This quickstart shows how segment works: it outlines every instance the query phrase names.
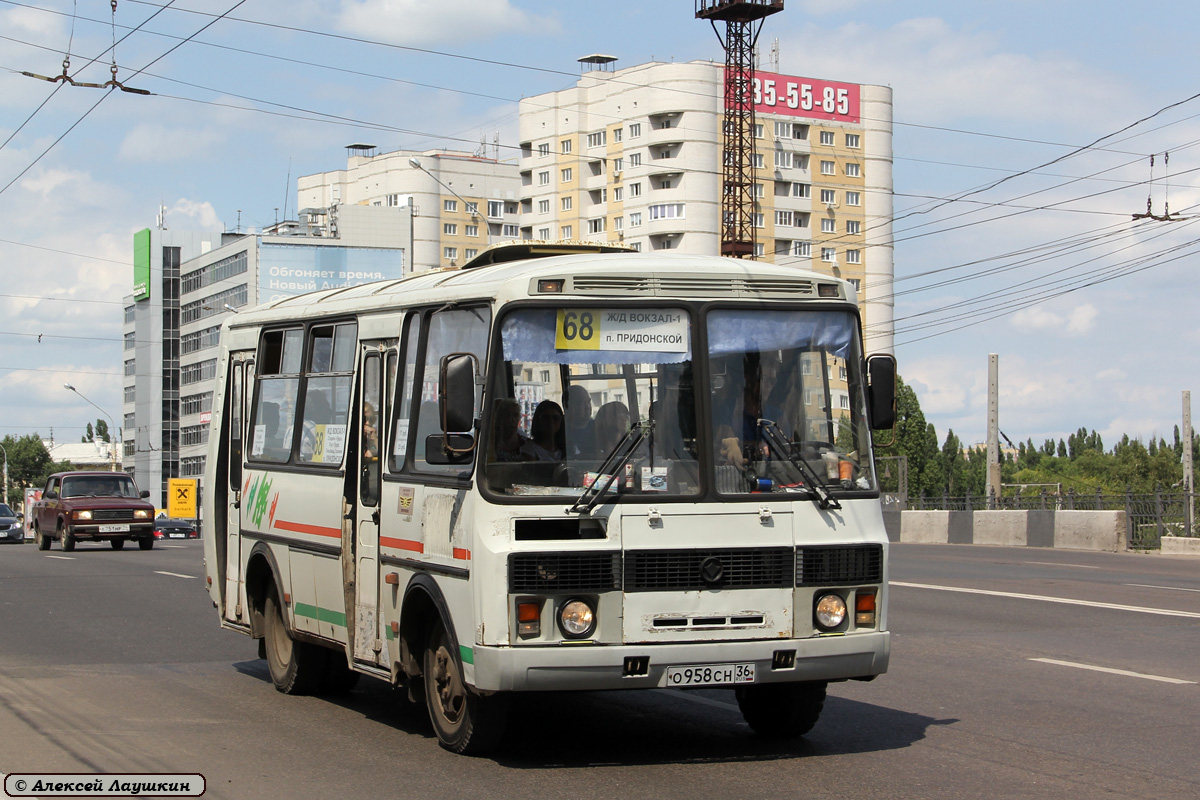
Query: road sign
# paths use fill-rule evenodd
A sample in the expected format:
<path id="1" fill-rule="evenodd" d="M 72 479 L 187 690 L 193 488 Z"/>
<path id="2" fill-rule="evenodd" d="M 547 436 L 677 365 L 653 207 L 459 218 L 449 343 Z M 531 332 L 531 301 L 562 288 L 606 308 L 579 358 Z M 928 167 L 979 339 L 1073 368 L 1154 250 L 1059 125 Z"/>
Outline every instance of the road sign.
<path id="1" fill-rule="evenodd" d="M 173 478 L 169 480 L 168 495 L 168 513 L 171 518 L 182 519 L 195 519 L 197 515 L 196 508 L 197 480 L 193 479 L 181 479 Z"/>

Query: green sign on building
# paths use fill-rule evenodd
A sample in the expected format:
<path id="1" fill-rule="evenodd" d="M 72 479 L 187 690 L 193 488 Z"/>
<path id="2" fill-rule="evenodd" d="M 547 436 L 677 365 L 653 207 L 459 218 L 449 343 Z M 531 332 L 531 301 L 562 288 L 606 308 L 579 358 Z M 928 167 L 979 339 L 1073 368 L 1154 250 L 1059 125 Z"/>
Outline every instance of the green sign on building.
<path id="1" fill-rule="evenodd" d="M 138 301 L 149 299 L 150 295 L 151 251 L 151 232 L 149 228 L 134 233 L 134 275 L 133 300 Z"/>

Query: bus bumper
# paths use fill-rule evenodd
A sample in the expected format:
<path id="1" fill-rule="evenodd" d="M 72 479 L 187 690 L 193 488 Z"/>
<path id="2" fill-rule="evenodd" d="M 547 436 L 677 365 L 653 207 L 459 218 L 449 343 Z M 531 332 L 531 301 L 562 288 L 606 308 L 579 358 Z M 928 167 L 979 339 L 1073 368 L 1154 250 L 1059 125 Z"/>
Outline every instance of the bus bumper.
<path id="1" fill-rule="evenodd" d="M 734 642 L 622 645 L 563 645 L 548 647 L 492 647 L 476 645 L 471 651 L 474 669 L 468 668 L 467 677 L 478 691 L 522 691 L 601 690 L 667 687 L 667 668 L 706 665 L 755 664 L 755 683 L 858 679 L 867 679 L 886 672 L 890 653 L 890 632 L 883 631 L 839 636 Z M 638 659 L 649 659 L 643 674 L 626 674 Z M 790 667 L 776 665 L 791 660 L 776 653 L 794 651 L 794 661 Z"/>

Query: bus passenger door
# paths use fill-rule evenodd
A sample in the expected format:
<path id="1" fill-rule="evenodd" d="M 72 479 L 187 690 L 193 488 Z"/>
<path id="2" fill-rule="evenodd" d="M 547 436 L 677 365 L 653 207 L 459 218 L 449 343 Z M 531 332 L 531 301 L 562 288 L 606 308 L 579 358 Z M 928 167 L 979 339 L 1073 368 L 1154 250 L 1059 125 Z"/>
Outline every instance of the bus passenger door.
<path id="1" fill-rule="evenodd" d="M 353 660 L 375 664 L 386 664 L 387 653 L 383 646 L 383 635 L 379 612 L 380 585 L 379 552 L 381 473 L 381 443 L 386 441 L 384 424 L 390 417 L 390 378 L 396 365 L 396 347 L 394 342 L 372 342 L 363 344 L 360 395 L 362 401 L 358 430 L 358 493 L 355 552 L 354 643 Z"/>
<path id="2" fill-rule="evenodd" d="M 233 622 L 249 622 L 249 616 L 245 608 L 243 578 L 241 571 L 241 511 L 243 468 L 245 452 L 244 448 L 248 401 L 247 393 L 253 382 L 253 361 L 250 353 L 231 354 L 228 379 L 229 390 L 227 394 L 229 405 L 224 412 L 229 428 L 229 446 L 227 452 L 228 489 L 225 495 L 225 523 L 226 531 L 224 617 Z"/>

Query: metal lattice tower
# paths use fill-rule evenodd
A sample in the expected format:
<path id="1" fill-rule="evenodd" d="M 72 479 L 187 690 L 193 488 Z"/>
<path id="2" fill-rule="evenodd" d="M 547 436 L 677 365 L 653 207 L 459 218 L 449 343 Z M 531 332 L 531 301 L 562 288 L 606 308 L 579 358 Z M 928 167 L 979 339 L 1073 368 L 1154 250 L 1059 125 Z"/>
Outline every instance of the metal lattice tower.
<path id="1" fill-rule="evenodd" d="M 721 255 L 742 258 L 754 258 L 756 249 L 754 141 L 755 115 L 753 98 L 754 48 L 765 17 L 783 10 L 785 0 L 695 0 L 695 17 L 710 20 L 726 53 L 724 97 L 722 172 L 723 176 L 721 212 L 722 216 Z M 726 21 L 726 32 L 723 39 L 716 26 L 718 20 Z"/>

